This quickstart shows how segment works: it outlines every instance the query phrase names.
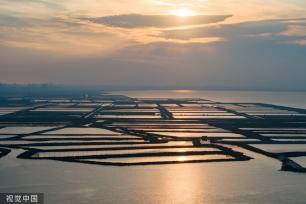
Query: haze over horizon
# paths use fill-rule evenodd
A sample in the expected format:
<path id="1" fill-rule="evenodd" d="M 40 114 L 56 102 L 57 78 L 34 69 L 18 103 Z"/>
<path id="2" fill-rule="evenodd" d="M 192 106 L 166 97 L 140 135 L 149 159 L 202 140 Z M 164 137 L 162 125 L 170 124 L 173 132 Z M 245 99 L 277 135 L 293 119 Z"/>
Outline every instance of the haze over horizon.
<path id="1" fill-rule="evenodd" d="M 116 87 L 172 87 L 185 88 L 255 89 L 306 90 L 306 1 L 300 0 L 268 1 L 258 0 L 243 1 L 231 0 L 192 0 L 187 2 L 180 0 L 149 0 L 101 1 L 89 0 L 85 2 L 78 0 L 55 1 L 47 0 L 0 0 L 0 83 L 45 83 L 75 85 L 106 85 Z"/>

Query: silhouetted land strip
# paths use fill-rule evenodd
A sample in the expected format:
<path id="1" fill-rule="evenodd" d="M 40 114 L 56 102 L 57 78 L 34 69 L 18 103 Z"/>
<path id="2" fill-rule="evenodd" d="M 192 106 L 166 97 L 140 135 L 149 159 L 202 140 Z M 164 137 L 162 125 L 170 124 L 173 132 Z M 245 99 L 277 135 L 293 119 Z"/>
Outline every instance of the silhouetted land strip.
<path id="1" fill-rule="evenodd" d="M 0 158 L 5 156 L 10 153 L 11 150 L 2 148 L 0 148 Z"/>

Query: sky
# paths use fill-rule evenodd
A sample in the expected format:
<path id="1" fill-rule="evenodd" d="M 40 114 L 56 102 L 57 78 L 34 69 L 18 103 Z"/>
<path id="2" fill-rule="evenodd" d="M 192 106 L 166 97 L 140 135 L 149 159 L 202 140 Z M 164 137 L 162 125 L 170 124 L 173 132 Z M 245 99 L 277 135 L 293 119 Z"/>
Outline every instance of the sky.
<path id="1" fill-rule="evenodd" d="M 47 83 L 77 85 L 99 85 L 128 88 L 162 88 L 199 89 L 203 88 L 238 89 L 306 90 L 306 0 L 188 0 L 86 0 L 0 0 L 0 83 Z"/>

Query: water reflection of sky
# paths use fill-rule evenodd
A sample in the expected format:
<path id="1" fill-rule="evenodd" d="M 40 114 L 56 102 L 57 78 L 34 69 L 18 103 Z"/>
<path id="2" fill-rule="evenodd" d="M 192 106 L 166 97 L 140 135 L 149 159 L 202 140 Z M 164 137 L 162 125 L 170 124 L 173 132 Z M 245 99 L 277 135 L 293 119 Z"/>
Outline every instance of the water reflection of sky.
<path id="1" fill-rule="evenodd" d="M 299 108 L 306 108 L 306 96 L 305 92 L 283 92 L 261 91 L 205 91 L 197 90 L 186 92 L 178 92 L 175 90 L 149 90 L 147 91 L 119 91 L 114 93 L 123 94 L 131 97 L 146 98 L 152 98 L 156 97 L 163 98 L 201 98 L 215 101 L 232 102 L 247 102 L 256 103 L 256 102 L 277 104 L 279 105 L 296 107 Z"/>
<path id="2" fill-rule="evenodd" d="M 17 155 L 13 153 L 1 159 L 0 173 L 1 185 L 1 191 L 6 192 L 16 191 L 17 192 L 25 191 L 29 192 L 44 192 L 46 200 L 50 203 L 58 203 L 67 204 L 72 201 L 77 204 L 89 202 L 118 203 L 147 203 L 151 204 L 155 203 L 189 203 L 193 204 L 206 203 L 215 203 L 219 204 L 232 203 L 246 203 L 251 200 L 255 200 L 260 203 L 303 203 L 305 199 L 305 195 L 304 188 L 306 180 L 304 175 L 300 174 L 294 174 L 277 171 L 279 167 L 279 162 L 257 155 L 256 159 L 245 162 L 240 162 L 201 164 L 189 164 L 135 167 L 126 167 L 122 168 L 47 161 L 38 161 L 16 159 Z"/>

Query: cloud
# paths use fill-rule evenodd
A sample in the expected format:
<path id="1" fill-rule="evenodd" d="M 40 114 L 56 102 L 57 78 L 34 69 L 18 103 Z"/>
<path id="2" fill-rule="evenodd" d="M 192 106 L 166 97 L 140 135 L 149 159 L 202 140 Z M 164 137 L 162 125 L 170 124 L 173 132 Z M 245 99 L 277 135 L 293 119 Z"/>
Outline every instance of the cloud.
<path id="1" fill-rule="evenodd" d="M 62 18 L 40 19 L 27 18 L 26 20 L 20 17 L 9 17 L 0 19 L 0 33 L 1 37 L 0 41 L 0 45 L 22 49 L 33 50 L 38 50 L 52 54 L 66 56 L 71 56 L 80 55 L 84 56 L 91 55 L 104 55 L 122 47 L 126 44 L 126 40 L 111 30 L 104 27 L 99 27 L 90 25 L 71 18 Z"/>
<path id="2" fill-rule="evenodd" d="M 29 25 L 29 23 L 25 20 L 21 18 L 9 15 L 3 14 L 0 13 L 0 27 L 25 27 Z"/>
<path id="3" fill-rule="evenodd" d="M 191 40 L 197 38 L 211 38 L 211 37 L 224 39 L 224 42 L 238 43 L 245 39 L 251 41 L 255 39 L 260 39 L 262 40 L 267 39 L 271 42 L 278 44 L 279 43 L 285 43 L 297 46 L 305 46 L 306 36 L 306 26 L 305 17 L 300 19 L 284 19 L 266 20 L 245 22 L 241 23 L 227 24 L 210 25 L 202 27 L 185 29 L 179 29 L 165 30 L 161 31 L 158 37 L 165 38 L 169 40 Z"/>
<path id="4" fill-rule="evenodd" d="M 306 36 L 306 22 L 305 25 L 289 25 L 287 30 L 281 33 L 282 35 L 287 36 Z"/>
<path id="5" fill-rule="evenodd" d="M 149 86 L 167 86 L 187 88 L 216 87 L 296 89 L 305 89 L 306 85 L 305 77 L 306 29 L 306 19 L 285 19 L 250 21 L 256 19 L 305 16 L 304 8 L 298 13 L 296 9 L 287 6 L 299 7 L 288 0 L 281 8 L 274 5 L 283 3 L 276 0 L 269 0 L 264 6 L 259 0 L 239 2 L 238 8 L 236 1 L 201 1 L 195 0 L 191 2 L 200 2 L 192 7 L 185 7 L 199 13 L 226 13 L 235 14 L 234 18 L 228 15 L 205 16 L 201 15 L 184 18 L 170 15 L 144 15 L 151 13 L 168 13 L 173 9 L 177 9 L 182 1 L 174 0 L 145 1 L 141 0 L 129 1 L 102 1 L 90 0 L 85 6 L 82 0 L 55 1 L 45 0 L 13 0 L 1 2 L 0 15 L 0 81 L 7 82 L 22 82 L 27 83 L 42 82 L 75 84 L 79 83 L 119 85 L 123 87 L 134 86 L 140 87 Z M 135 12 L 144 14 L 114 15 L 118 12 L 123 13 Z M 154 5 L 147 2 L 157 2 Z M 204 7 L 198 8 L 199 3 Z M 106 16 L 96 18 L 102 14 Z"/>
<path id="6" fill-rule="evenodd" d="M 167 42 L 129 46 L 107 57 L 77 58 L 63 58 L 59 59 L 52 56 L 46 55 L 42 52 L 31 53 L 23 50 L 13 50 L 10 55 L 6 47 L 2 54 L 0 49 L 1 73 L 0 80 L 4 82 L 51 82 L 55 83 L 111 85 L 117 87 L 154 87 L 158 88 L 167 87 L 178 87 L 191 89 L 196 88 L 236 88 L 243 89 L 248 88 L 257 89 L 290 89 L 294 90 L 305 89 L 306 85 L 305 77 L 306 73 L 305 64 L 305 55 L 306 47 L 283 44 L 276 44 L 268 39 L 253 38 L 251 41 L 244 39 L 234 42 L 218 43 L 205 45 L 196 43 L 187 44 L 165 43 Z"/>
<path id="7" fill-rule="evenodd" d="M 137 41 L 143 44 L 147 44 L 157 42 L 161 42 L 177 44 L 207 44 L 212 43 L 223 42 L 224 40 L 225 39 L 215 37 L 201 38 L 194 38 L 187 40 L 174 39 L 170 39 L 160 38 L 152 36 L 148 36 L 145 38 L 140 39 Z"/>
<path id="8" fill-rule="evenodd" d="M 161 28 L 174 27 L 194 25 L 200 25 L 220 22 L 232 16 L 230 15 L 201 15 L 185 17 L 185 18 L 172 15 L 151 15 L 129 14 L 123 15 L 107 16 L 95 18 L 86 18 L 94 23 L 101 24 L 114 27 L 127 28 L 139 28 L 152 27 Z"/>
<path id="9" fill-rule="evenodd" d="M 288 41 L 288 44 L 297 45 L 302 46 L 306 46 L 306 39 L 300 39 L 302 40 L 298 40 Z"/>
<path id="10" fill-rule="evenodd" d="M 282 32 L 286 30 L 288 25 L 285 21 L 279 20 L 280 21 L 274 20 L 265 20 L 263 21 L 253 21 L 240 23 L 230 24 L 221 24 L 215 25 L 196 28 L 187 29 L 181 30 L 183 29 L 176 29 L 163 31 L 162 36 L 166 38 L 181 39 L 188 39 L 202 37 L 217 37 L 232 38 L 244 36 L 255 35 L 259 35 L 265 33 L 277 33 Z"/>
<path id="11" fill-rule="evenodd" d="M 71 56 L 76 55 L 99 55 L 103 56 L 133 44 L 146 44 L 158 42 L 164 42 L 180 44 L 196 43 L 205 44 L 223 41 L 222 38 L 209 37 L 207 38 L 195 38 L 190 40 L 172 39 L 167 39 L 163 37 L 157 37 L 161 29 L 151 29 L 144 28 L 135 30 L 133 29 L 119 29 L 115 27 L 96 24 L 85 20 L 68 16 L 49 17 L 40 19 L 29 17 L 22 17 L 3 14 L 0 20 L 0 33 L 1 37 L 0 44 L 1 44 L 7 47 L 13 47 L 21 49 L 26 49 L 39 50 L 56 54 L 67 55 Z M 211 16 L 209 17 L 206 16 L 206 20 L 213 20 L 216 18 Z"/>

